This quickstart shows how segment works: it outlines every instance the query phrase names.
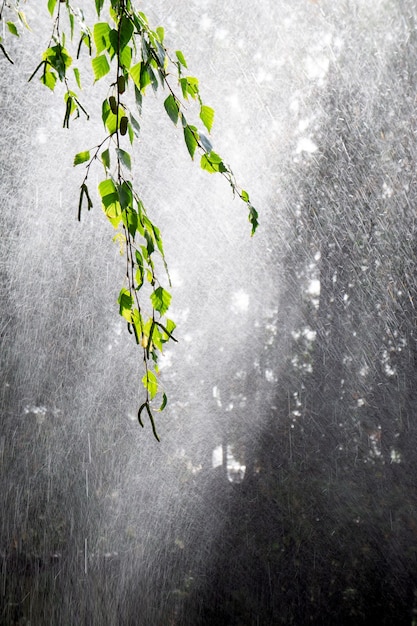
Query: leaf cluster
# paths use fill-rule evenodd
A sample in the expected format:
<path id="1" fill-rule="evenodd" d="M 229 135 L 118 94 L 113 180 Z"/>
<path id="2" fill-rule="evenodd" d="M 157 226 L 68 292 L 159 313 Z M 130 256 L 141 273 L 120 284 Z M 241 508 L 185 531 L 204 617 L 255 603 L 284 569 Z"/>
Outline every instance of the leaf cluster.
<path id="1" fill-rule="evenodd" d="M 188 74 L 187 60 L 179 49 L 171 56 L 164 44 L 164 27 L 151 28 L 144 13 L 136 9 L 132 0 L 95 0 L 96 22 L 88 26 L 81 9 L 75 10 L 68 0 L 47 0 L 47 7 L 53 21 L 50 41 L 29 81 L 38 75 L 42 84 L 54 91 L 57 83 L 63 83 L 65 109 L 63 126 L 69 129 L 70 121 L 83 113 L 88 119 L 88 114 L 80 99 L 81 73 L 77 63 L 83 50 L 88 49 L 94 84 L 111 75 L 107 94 L 101 105 L 101 116 L 105 135 L 97 146 L 78 152 L 74 158 L 74 166 L 84 165 L 86 171 L 80 187 L 78 215 L 80 221 L 83 207 L 92 208 L 93 203 L 88 184 L 92 164 L 100 163 L 105 174 L 98 186 L 103 211 L 111 224 L 118 232 L 115 238 L 125 248 L 126 260 L 125 279 L 118 298 L 120 315 L 126 320 L 128 330 L 142 350 L 145 373 L 142 380 L 146 396 L 137 416 L 141 425 L 144 410 L 150 419 L 154 435 L 158 438 L 152 411 L 165 409 L 167 398 L 159 382 L 158 359 L 166 343 L 174 340 L 175 323 L 167 317 L 172 295 L 163 284 L 154 257 L 160 256 L 170 285 L 161 232 L 147 213 L 132 175 L 132 158 L 131 147 L 140 134 L 140 118 L 142 114 L 142 101 L 149 87 L 156 93 L 160 87 L 169 92 L 164 101 L 164 109 L 173 123 L 181 127 L 185 145 L 192 159 L 200 152 L 200 167 L 211 174 L 218 173 L 226 178 L 233 190 L 246 204 L 253 234 L 258 226 L 258 215 L 251 203 L 247 192 L 238 188 L 231 169 L 214 150 L 208 137 L 213 127 L 215 110 L 203 102 L 198 79 Z M 201 128 L 187 120 L 184 107 L 195 103 Z M 19 21 L 28 28 L 27 20 L 19 7 L 19 0 L 15 0 L 13 6 Z M 8 20 L 7 27 L 12 35 L 19 36 L 16 22 Z M 75 57 L 69 51 L 68 41 L 74 44 L 77 40 Z M 7 3 L 3 2 L 0 12 L 0 21 L 4 20 L 4 10 Z M 154 402 L 159 393 L 162 399 L 155 410 Z M 0 50 L 9 58 L 0 40 Z"/>

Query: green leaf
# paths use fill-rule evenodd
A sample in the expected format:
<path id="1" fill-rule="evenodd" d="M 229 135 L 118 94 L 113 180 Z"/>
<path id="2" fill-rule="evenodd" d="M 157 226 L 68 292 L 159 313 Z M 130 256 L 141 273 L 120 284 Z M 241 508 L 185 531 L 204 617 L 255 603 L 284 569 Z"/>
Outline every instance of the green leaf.
<path id="1" fill-rule="evenodd" d="M 165 343 L 170 340 L 177 342 L 177 340 L 172 334 L 172 333 L 176 326 L 174 322 L 171 320 L 167 319 L 166 321 L 166 325 L 165 326 L 159 322 L 156 322 L 156 323 L 160 329 L 161 328 L 164 334 L 164 335 L 161 336 L 161 343 Z"/>
<path id="2" fill-rule="evenodd" d="M 13 22 L 9 21 L 7 23 L 8 30 L 11 31 L 9 32 L 15 36 L 19 37 L 19 34 L 16 26 Z"/>
<path id="3" fill-rule="evenodd" d="M 216 173 L 218 172 L 223 173 L 228 171 L 223 162 L 221 157 L 213 151 L 203 154 L 201 158 L 200 165 L 202 169 L 210 173 Z"/>
<path id="4" fill-rule="evenodd" d="M 74 158 L 73 166 L 74 165 L 75 166 L 79 164 L 83 163 L 89 160 L 90 160 L 90 151 L 87 150 L 76 154 Z"/>
<path id="5" fill-rule="evenodd" d="M 157 311 L 163 316 L 169 308 L 171 301 L 171 294 L 161 287 L 159 287 L 151 294 L 150 298 L 152 303 L 153 308 Z"/>
<path id="6" fill-rule="evenodd" d="M 198 83 L 198 78 L 187 76 L 189 77 L 180 78 L 179 80 L 184 98 L 188 100 L 188 96 L 194 99 L 196 98 L 199 92 Z"/>
<path id="7" fill-rule="evenodd" d="M 57 0 L 48 0 L 47 7 L 49 11 L 51 16 L 53 15 Z"/>
<path id="8" fill-rule="evenodd" d="M 249 194 L 244 190 L 242 190 L 240 196 L 243 201 L 247 203 L 249 203 Z"/>
<path id="9" fill-rule="evenodd" d="M 125 46 L 121 52 L 119 58 L 120 62 L 120 66 L 126 68 L 124 69 L 129 69 L 131 64 L 133 54 L 132 51 L 132 47 L 130 46 Z"/>
<path id="10" fill-rule="evenodd" d="M 200 118 L 210 134 L 213 123 L 214 119 L 214 113 L 215 115 L 214 109 L 208 106 L 204 105 L 202 105 L 200 111 Z"/>
<path id="11" fill-rule="evenodd" d="M 71 41 L 73 40 L 74 30 L 74 14 L 72 13 L 69 14 L 70 28 L 70 35 Z"/>
<path id="12" fill-rule="evenodd" d="M 162 402 L 159 408 L 159 411 L 162 412 L 166 406 L 168 401 L 167 397 L 165 393 L 163 393 L 162 396 Z"/>
<path id="13" fill-rule="evenodd" d="M 80 73 L 78 69 L 79 68 L 73 68 L 73 70 L 76 81 L 79 88 L 79 89 L 83 88 L 81 86 L 80 77 Z"/>
<path id="14" fill-rule="evenodd" d="M 132 312 L 131 321 L 134 331 L 136 340 L 139 345 L 142 341 L 143 327 L 143 321 L 141 315 L 136 307 Z"/>
<path id="15" fill-rule="evenodd" d="M 99 22 L 94 24 L 93 35 L 95 45 L 97 50 L 97 54 L 99 54 L 103 51 L 108 49 L 110 45 L 110 25 L 106 22 Z"/>
<path id="16" fill-rule="evenodd" d="M 72 59 L 68 52 L 61 44 L 57 44 L 56 46 L 50 47 L 43 53 L 43 59 L 58 72 L 60 80 L 64 79 L 66 73 L 66 69 L 72 64 Z"/>
<path id="17" fill-rule="evenodd" d="M 108 169 L 110 168 L 110 153 L 108 148 L 101 153 L 101 157 L 103 165 Z"/>
<path id="18" fill-rule="evenodd" d="M 136 86 L 140 89 L 140 79 L 141 67 L 142 63 L 140 62 L 130 68 L 129 73 L 134 82 Z"/>
<path id="19" fill-rule="evenodd" d="M 100 55 L 96 57 L 91 61 L 95 79 L 97 81 L 106 75 L 110 70 L 110 66 L 107 59 L 106 55 Z"/>
<path id="20" fill-rule="evenodd" d="M 124 49 L 131 39 L 134 31 L 134 26 L 131 20 L 124 15 L 123 14 L 119 23 L 119 33 L 118 37 L 119 53 Z"/>
<path id="21" fill-rule="evenodd" d="M 254 235 L 259 225 L 258 218 L 258 213 L 254 207 L 249 203 L 248 202 L 249 208 L 249 214 L 248 219 L 252 226 L 251 235 L 252 236 Z"/>
<path id="22" fill-rule="evenodd" d="M 130 182 L 125 181 L 120 185 L 119 183 L 117 186 L 118 193 L 121 206 L 124 209 L 132 208 L 133 202 L 132 186 Z"/>
<path id="23" fill-rule="evenodd" d="M 143 258 L 139 251 L 140 250 L 136 250 L 135 255 L 137 267 L 135 278 L 137 284 L 137 288 L 140 288 L 142 286 L 144 278 L 144 263 Z"/>
<path id="24" fill-rule="evenodd" d="M 160 43 L 162 44 L 164 40 L 164 28 L 161 26 L 160 26 L 156 28 L 156 32 L 158 36 Z"/>
<path id="25" fill-rule="evenodd" d="M 100 16 L 101 10 L 104 4 L 104 0 L 95 0 L 96 11 L 98 16 Z"/>
<path id="26" fill-rule="evenodd" d="M 139 86 L 142 93 L 143 92 L 144 93 L 146 88 L 152 81 L 151 71 L 149 67 L 145 64 L 141 63 L 140 78 L 140 82 Z"/>
<path id="27" fill-rule="evenodd" d="M 40 79 L 43 84 L 53 91 L 55 87 L 57 79 L 57 75 L 55 72 L 51 71 L 49 67 L 46 64 L 44 67 L 44 71 L 41 76 Z"/>
<path id="28" fill-rule="evenodd" d="M 121 316 L 125 318 L 130 323 L 132 319 L 132 309 L 134 301 L 133 297 L 127 289 L 123 287 L 120 292 L 118 298 L 119 308 L 119 312 Z"/>
<path id="29" fill-rule="evenodd" d="M 187 68 L 187 64 L 184 56 L 182 52 L 183 51 L 177 50 L 176 53 L 175 53 L 180 64 L 185 68 Z"/>
<path id="30" fill-rule="evenodd" d="M 102 118 L 104 126 L 109 132 L 111 134 L 115 133 L 117 129 L 117 116 L 111 110 L 109 99 L 105 99 L 102 104 Z"/>
<path id="31" fill-rule="evenodd" d="M 184 127 L 184 137 L 187 148 L 192 159 L 194 158 L 194 154 L 196 149 L 198 145 L 198 133 L 197 128 L 193 126 L 188 125 Z"/>
<path id="32" fill-rule="evenodd" d="M 175 125 L 177 124 L 179 115 L 179 107 L 177 102 L 175 98 L 171 93 L 166 99 L 164 102 L 164 106 L 166 111 L 168 115 Z"/>
<path id="33" fill-rule="evenodd" d="M 148 370 L 142 379 L 142 383 L 149 394 L 151 401 L 155 397 L 158 391 L 158 381 L 155 375 L 152 371 Z"/>
<path id="34" fill-rule="evenodd" d="M 111 194 L 116 193 L 116 188 L 113 181 L 110 179 L 106 179 L 102 181 L 101 181 L 98 186 L 99 192 L 102 199 L 107 196 Z"/>
<path id="35" fill-rule="evenodd" d="M 107 217 L 115 228 L 119 225 L 122 219 L 122 209 L 119 200 L 119 196 L 113 181 L 109 179 L 104 179 L 98 186 L 99 192 L 101 197 L 103 209 Z"/>

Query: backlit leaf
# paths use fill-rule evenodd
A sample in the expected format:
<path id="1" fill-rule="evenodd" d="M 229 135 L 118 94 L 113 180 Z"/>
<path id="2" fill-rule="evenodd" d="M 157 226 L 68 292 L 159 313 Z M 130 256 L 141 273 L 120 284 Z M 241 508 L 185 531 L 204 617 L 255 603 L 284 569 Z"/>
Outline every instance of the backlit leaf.
<path id="1" fill-rule="evenodd" d="M 152 371 L 148 370 L 142 379 L 142 382 L 145 388 L 148 392 L 151 400 L 155 397 L 158 391 L 158 381 L 155 375 Z"/>
<path id="2" fill-rule="evenodd" d="M 153 308 L 157 311 L 162 315 L 164 315 L 168 309 L 170 305 L 171 301 L 171 294 L 162 287 L 158 287 L 151 295 L 150 297 L 152 304 Z"/>
<path id="3" fill-rule="evenodd" d="M 89 160 L 90 160 L 90 152 L 88 151 L 85 151 L 78 153 L 75 155 L 73 165 L 75 166 L 79 164 L 83 163 Z"/>
<path id="4" fill-rule="evenodd" d="M 47 7 L 49 11 L 51 16 L 53 15 L 57 0 L 48 0 Z"/>
<path id="5" fill-rule="evenodd" d="M 110 25 L 106 22 L 99 22 L 94 24 L 93 35 L 95 45 L 97 50 L 97 55 L 108 48 L 110 43 L 109 35 L 110 33 Z"/>
<path id="6" fill-rule="evenodd" d="M 187 68 L 187 64 L 184 56 L 182 52 L 183 51 L 177 50 L 176 53 L 175 53 L 180 64 L 185 68 Z"/>
<path id="7" fill-rule="evenodd" d="M 204 105 L 202 105 L 200 111 L 200 118 L 207 129 L 210 134 L 214 119 L 214 109 L 208 106 Z"/>
<path id="8" fill-rule="evenodd" d="M 80 74 L 78 68 L 73 68 L 74 75 L 79 89 L 81 89 Z"/>
<path id="9" fill-rule="evenodd" d="M 223 173 L 228 171 L 226 167 L 223 162 L 221 157 L 213 151 L 203 154 L 201 158 L 200 165 L 202 169 L 210 173 L 216 173 L 218 172 Z"/>
<path id="10" fill-rule="evenodd" d="M 110 70 L 110 66 L 107 59 L 106 55 L 100 55 L 96 57 L 91 61 L 95 79 L 97 81 L 106 75 Z"/>

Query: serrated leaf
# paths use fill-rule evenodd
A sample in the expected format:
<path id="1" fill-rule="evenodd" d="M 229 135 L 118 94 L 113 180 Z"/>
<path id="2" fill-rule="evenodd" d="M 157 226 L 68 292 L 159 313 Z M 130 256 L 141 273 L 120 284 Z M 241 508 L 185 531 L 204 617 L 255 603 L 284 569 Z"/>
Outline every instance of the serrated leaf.
<path id="1" fill-rule="evenodd" d="M 111 194 L 116 193 L 116 188 L 113 181 L 110 179 L 105 179 L 99 183 L 98 188 L 100 195 L 102 199 L 107 196 Z"/>
<path id="2" fill-rule="evenodd" d="M 177 124 L 179 115 L 179 107 L 177 102 L 175 98 L 171 93 L 166 99 L 164 102 L 164 107 L 168 115 L 175 125 Z"/>
<path id="3" fill-rule="evenodd" d="M 192 126 L 188 125 L 184 127 L 184 137 L 187 148 L 192 159 L 194 158 L 194 154 L 199 142 L 197 140 L 198 134 L 197 129 Z"/>
<path id="4" fill-rule="evenodd" d="M 110 66 L 107 59 L 106 55 L 100 55 L 96 57 L 91 61 L 95 79 L 97 81 L 106 75 L 110 70 Z"/>
<path id="5" fill-rule="evenodd" d="M 210 134 L 211 130 L 214 120 L 214 113 L 215 115 L 214 109 L 208 106 L 204 105 L 202 105 L 200 111 L 200 118 Z"/>
<path id="6" fill-rule="evenodd" d="M 182 52 L 183 51 L 177 50 L 175 53 L 180 64 L 185 68 L 187 68 L 187 64 L 184 56 Z"/>
<path id="7" fill-rule="evenodd" d="M 171 294 L 162 287 L 158 287 L 158 288 L 154 290 L 150 297 L 152 304 L 153 308 L 157 311 L 163 316 L 169 308 L 171 301 Z"/>
<path id="8" fill-rule="evenodd" d="M 74 165 L 75 166 L 79 164 L 83 163 L 89 160 L 90 160 L 90 151 L 87 150 L 76 154 L 74 158 L 73 166 Z"/>
<path id="9" fill-rule="evenodd" d="M 108 48 L 110 44 L 110 25 L 106 22 L 99 22 L 94 24 L 93 35 L 94 42 L 97 50 L 97 54 L 99 54 Z"/>

